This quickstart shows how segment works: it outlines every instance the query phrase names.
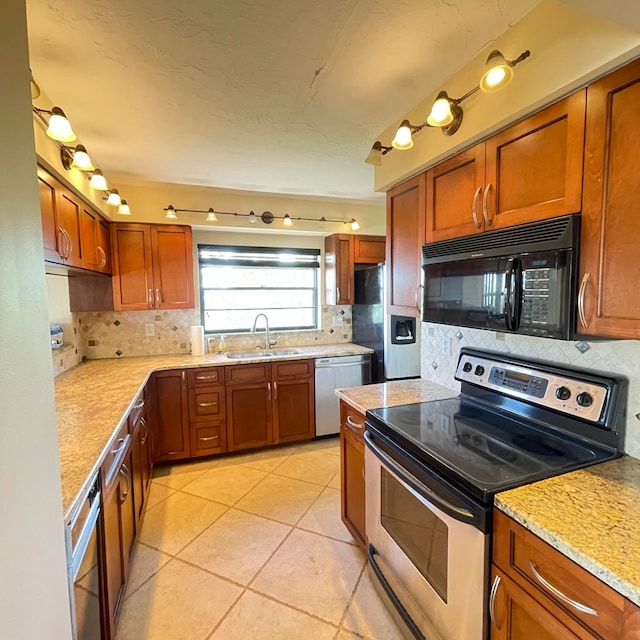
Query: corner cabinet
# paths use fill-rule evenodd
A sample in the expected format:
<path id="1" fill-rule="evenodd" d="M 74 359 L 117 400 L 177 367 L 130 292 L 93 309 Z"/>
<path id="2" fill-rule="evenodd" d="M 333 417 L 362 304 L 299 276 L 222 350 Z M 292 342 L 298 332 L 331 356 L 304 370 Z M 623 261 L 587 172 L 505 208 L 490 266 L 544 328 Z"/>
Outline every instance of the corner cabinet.
<path id="1" fill-rule="evenodd" d="M 113 293 L 115 310 L 126 311 L 132 310 L 189 309 L 194 307 L 193 261 L 191 227 L 179 225 L 116 224 L 111 227 L 113 255 Z"/>
<path id="2" fill-rule="evenodd" d="M 494 510 L 492 586 L 489 606 L 491 621 L 491 640 L 583 640 L 599 638 L 606 640 L 631 640 L 640 637 L 640 608 L 519 524 L 498 510 Z"/>
<path id="3" fill-rule="evenodd" d="M 637 212 L 640 194 L 640 62 L 637 60 L 589 86 L 587 92 L 586 150 L 584 174 L 584 204 L 582 214 L 579 297 L 577 333 L 615 338 L 640 339 L 640 298 L 637 294 L 637 284 L 640 279 L 640 263 L 638 259 L 640 232 L 640 217 Z"/>
<path id="4" fill-rule="evenodd" d="M 387 313 L 416 317 L 420 317 L 421 263 L 421 250 L 425 240 L 426 174 L 423 173 L 406 181 L 387 192 L 387 231 L 386 254 L 387 276 Z"/>

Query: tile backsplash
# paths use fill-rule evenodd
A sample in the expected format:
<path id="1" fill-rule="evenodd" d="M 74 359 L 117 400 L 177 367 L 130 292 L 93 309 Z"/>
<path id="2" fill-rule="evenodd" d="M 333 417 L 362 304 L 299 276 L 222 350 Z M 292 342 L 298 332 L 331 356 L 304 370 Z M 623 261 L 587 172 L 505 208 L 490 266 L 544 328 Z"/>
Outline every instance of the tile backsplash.
<path id="1" fill-rule="evenodd" d="M 628 407 L 625 452 L 640 459 L 640 421 L 636 416 L 640 411 L 640 341 L 627 340 L 605 341 L 582 341 L 589 347 L 583 352 L 578 348 L 579 342 L 540 338 L 422 322 L 421 377 L 458 390 L 461 386 L 453 378 L 461 346 L 467 346 L 489 351 L 506 352 L 526 357 L 550 361 L 577 367 L 617 373 L 629 378 Z M 443 337 L 450 340 L 450 355 L 443 355 Z"/>
<path id="2" fill-rule="evenodd" d="M 79 313 L 82 350 L 87 359 L 92 359 L 190 353 L 190 326 L 201 324 L 199 309 L 188 310 L 109 312 L 93 312 Z M 271 332 L 273 341 L 278 338 L 277 347 L 351 342 L 351 306 L 327 306 L 321 308 L 321 329 L 308 331 Z M 225 343 L 229 350 L 250 350 L 265 342 L 261 324 L 257 335 L 245 333 L 225 334 Z M 147 335 L 146 329 L 152 327 L 154 336 Z M 218 340 L 217 335 L 214 349 L 217 350 Z"/>

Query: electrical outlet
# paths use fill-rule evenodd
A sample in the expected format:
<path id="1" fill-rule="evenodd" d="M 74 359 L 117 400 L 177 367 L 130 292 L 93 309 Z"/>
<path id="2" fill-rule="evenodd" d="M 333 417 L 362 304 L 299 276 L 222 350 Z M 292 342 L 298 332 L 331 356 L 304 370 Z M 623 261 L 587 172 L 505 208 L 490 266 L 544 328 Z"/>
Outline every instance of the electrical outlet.
<path id="1" fill-rule="evenodd" d="M 338 315 L 333 317 L 333 326 L 335 327 L 339 327 L 343 326 L 344 322 L 344 320 L 342 316 Z"/>
<path id="2" fill-rule="evenodd" d="M 442 355 L 447 356 L 451 356 L 451 337 L 449 336 L 443 336 L 442 338 L 441 345 L 441 349 Z"/>
<path id="3" fill-rule="evenodd" d="M 145 337 L 151 337 L 155 336 L 155 325 L 152 321 L 152 323 L 145 323 Z"/>

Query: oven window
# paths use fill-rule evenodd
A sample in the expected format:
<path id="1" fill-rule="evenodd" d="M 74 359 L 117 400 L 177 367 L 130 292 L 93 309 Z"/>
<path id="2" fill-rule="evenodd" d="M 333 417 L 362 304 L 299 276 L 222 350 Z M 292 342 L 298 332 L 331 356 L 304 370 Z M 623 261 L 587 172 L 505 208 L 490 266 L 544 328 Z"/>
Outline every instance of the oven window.
<path id="1" fill-rule="evenodd" d="M 381 472 L 381 524 L 412 563 L 431 585 L 446 604 L 447 600 L 448 529 L 445 523 L 435 515 L 388 472 L 382 467 Z"/>

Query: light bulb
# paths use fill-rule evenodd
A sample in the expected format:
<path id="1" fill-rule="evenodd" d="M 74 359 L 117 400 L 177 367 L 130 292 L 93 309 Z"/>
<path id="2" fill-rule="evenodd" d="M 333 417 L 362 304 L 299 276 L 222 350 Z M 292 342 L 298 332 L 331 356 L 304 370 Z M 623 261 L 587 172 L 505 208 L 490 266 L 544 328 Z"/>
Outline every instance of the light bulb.
<path id="1" fill-rule="evenodd" d="M 130 208 L 125 199 L 122 199 L 118 209 L 118 214 L 123 215 L 131 215 L 131 213 Z"/>
<path id="2" fill-rule="evenodd" d="M 49 121 L 46 133 L 50 138 L 63 142 L 70 142 L 76 140 L 77 136 L 73 131 L 69 121 L 61 108 L 54 106 L 51 111 L 51 115 Z"/>
<path id="3" fill-rule="evenodd" d="M 290 214 L 286 214 L 285 213 L 283 222 L 284 226 L 290 227 L 294 225 L 293 224 L 292 220 L 289 215 Z"/>
<path id="4" fill-rule="evenodd" d="M 254 224 L 258 221 L 257 220 L 254 212 L 252 211 L 250 211 L 249 216 L 249 223 Z"/>
<path id="5" fill-rule="evenodd" d="M 486 70 L 479 83 L 480 89 L 485 92 L 494 92 L 499 90 L 508 84 L 512 79 L 514 75 L 513 64 L 505 59 L 502 53 L 498 50 L 494 50 L 489 54 L 486 64 Z"/>
<path id="6" fill-rule="evenodd" d="M 209 208 L 208 213 L 206 220 L 209 222 L 216 222 L 219 220 L 218 219 L 213 208 Z"/>
<path id="7" fill-rule="evenodd" d="M 166 210 L 166 212 L 165 217 L 168 219 L 173 220 L 177 219 L 177 215 L 173 205 L 169 205 Z"/>
<path id="8" fill-rule="evenodd" d="M 112 189 L 109 194 L 108 198 L 107 199 L 107 204 L 111 205 L 112 206 L 119 206 L 121 203 L 121 199 L 119 193 L 117 189 Z"/>
<path id="9" fill-rule="evenodd" d="M 97 190 L 107 191 L 108 189 L 107 183 L 105 178 L 100 169 L 95 169 L 95 170 L 90 180 L 90 187 Z"/>
<path id="10" fill-rule="evenodd" d="M 410 124 L 408 120 L 403 120 L 391 144 L 395 149 L 406 150 L 412 148 L 413 144 Z"/>
<path id="11" fill-rule="evenodd" d="M 73 154 L 73 159 L 70 167 L 85 171 L 94 171 L 94 167 L 88 154 L 86 148 L 82 145 L 77 145 Z"/>
<path id="12" fill-rule="evenodd" d="M 444 127 L 452 123 L 454 118 L 451 108 L 450 99 L 445 91 L 441 91 L 438 95 L 427 118 L 427 123 L 432 126 L 439 127 Z"/>
<path id="13" fill-rule="evenodd" d="M 360 229 L 360 226 L 358 222 L 354 219 L 353 218 L 350 222 L 351 228 L 352 230 L 356 231 Z"/>

